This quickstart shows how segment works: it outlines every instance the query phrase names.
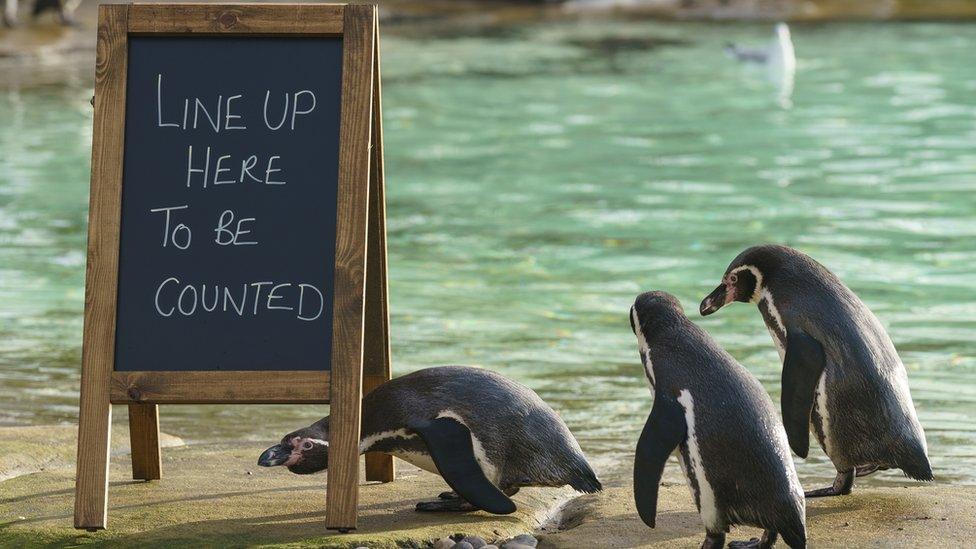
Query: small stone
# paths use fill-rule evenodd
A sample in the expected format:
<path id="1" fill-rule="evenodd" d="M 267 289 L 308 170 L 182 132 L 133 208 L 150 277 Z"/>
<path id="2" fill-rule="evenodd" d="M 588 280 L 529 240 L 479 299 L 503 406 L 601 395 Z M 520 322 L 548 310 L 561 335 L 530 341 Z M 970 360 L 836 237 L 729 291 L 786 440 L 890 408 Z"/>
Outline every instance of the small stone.
<path id="1" fill-rule="evenodd" d="M 461 541 L 454 545 L 453 549 L 474 549 L 474 548 L 470 543 L 465 541 Z"/>
<path id="2" fill-rule="evenodd" d="M 456 544 L 454 540 L 449 537 L 445 537 L 440 539 L 433 544 L 433 549 L 449 549 L 454 548 Z"/>
<path id="3" fill-rule="evenodd" d="M 530 534 L 522 534 L 515 537 L 512 541 L 520 544 L 525 545 L 532 547 L 536 547 L 538 545 L 538 541 L 535 537 Z"/>
<path id="4" fill-rule="evenodd" d="M 246 471 L 246 475 L 251 475 L 254 474 L 250 471 Z"/>
<path id="5" fill-rule="evenodd" d="M 482 549 L 500 549 L 495 545 L 486 545 L 481 548 Z"/>
<path id="6" fill-rule="evenodd" d="M 533 546 L 530 546 L 519 543 L 512 541 L 510 541 L 505 543 L 502 547 L 502 549 L 534 549 Z"/>
<path id="7" fill-rule="evenodd" d="M 480 549 L 484 547 L 488 543 L 483 539 L 476 536 L 467 536 L 460 541 L 465 542 L 471 545 L 472 549 Z"/>

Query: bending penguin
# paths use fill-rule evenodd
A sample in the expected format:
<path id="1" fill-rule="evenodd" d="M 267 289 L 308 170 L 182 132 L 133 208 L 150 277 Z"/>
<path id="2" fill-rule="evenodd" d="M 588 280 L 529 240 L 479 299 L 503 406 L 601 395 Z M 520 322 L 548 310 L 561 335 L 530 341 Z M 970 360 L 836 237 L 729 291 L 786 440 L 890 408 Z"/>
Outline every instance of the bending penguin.
<path id="1" fill-rule="evenodd" d="M 808 455 L 810 429 L 838 472 L 831 487 L 806 492 L 808 497 L 850 494 L 856 475 L 862 476 L 880 469 L 898 468 L 915 480 L 933 481 L 925 439 L 909 390 L 906 371 L 888 334 L 868 307 L 829 270 L 805 254 L 785 246 L 768 245 L 749 248 L 737 256 L 728 267 L 720 285 L 701 302 L 700 314 L 708 316 L 733 301 L 756 303 L 783 361 L 781 409 L 791 448 L 800 458 Z"/>
<path id="2" fill-rule="evenodd" d="M 600 491 L 602 487 L 573 435 L 557 414 L 533 391 L 494 372 L 476 367 L 445 366 L 419 370 L 382 384 L 363 398 L 360 454 L 371 451 L 389 454 L 443 477 L 454 491 L 441 493 L 438 500 L 418 503 L 417 511 L 472 511 L 480 509 L 496 514 L 509 514 L 517 509 L 510 497 L 526 486 L 560 487 L 568 484 L 577 491 L 591 493 Z M 293 473 L 306 474 L 322 471 L 328 467 L 329 416 L 309 426 L 285 435 L 280 443 L 267 449 L 258 460 L 259 465 L 268 467 L 284 465 Z"/>
<path id="3" fill-rule="evenodd" d="M 653 406 L 637 445 L 634 469 L 634 493 L 638 513 L 645 524 L 654 528 L 659 486 L 667 458 L 677 447 L 681 464 L 707 532 L 702 549 L 722 548 L 731 525 L 742 524 L 764 528 L 763 538 L 731 543 L 729 547 L 772 548 L 780 534 L 791 548 L 806 547 L 805 502 L 788 447 L 786 433 L 766 392 L 755 378 L 705 332 L 686 317 L 678 300 L 664 292 L 649 292 L 639 296 L 630 311 L 632 327 L 637 338 L 639 354 L 654 395 Z"/>

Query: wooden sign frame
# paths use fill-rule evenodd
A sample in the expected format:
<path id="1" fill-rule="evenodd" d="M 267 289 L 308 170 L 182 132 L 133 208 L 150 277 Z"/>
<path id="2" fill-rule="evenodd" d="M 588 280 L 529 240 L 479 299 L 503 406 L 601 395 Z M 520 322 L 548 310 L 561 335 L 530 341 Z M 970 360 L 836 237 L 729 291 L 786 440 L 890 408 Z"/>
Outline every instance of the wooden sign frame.
<path id="1" fill-rule="evenodd" d="M 102 4 L 99 9 L 94 107 L 93 145 L 74 527 L 99 530 L 107 525 L 109 449 L 112 405 L 128 405 L 133 479 L 153 480 L 161 478 L 158 404 L 201 404 L 330 403 L 331 410 L 326 527 L 345 531 L 356 528 L 359 472 L 359 449 L 362 395 L 391 378 L 390 364 L 385 211 L 377 15 L 375 5 L 312 4 Z M 153 36 L 232 36 L 343 37 L 343 58 L 331 371 L 228 371 L 114 372 L 129 35 Z M 366 480 L 393 481 L 393 458 L 381 454 L 366 455 Z"/>

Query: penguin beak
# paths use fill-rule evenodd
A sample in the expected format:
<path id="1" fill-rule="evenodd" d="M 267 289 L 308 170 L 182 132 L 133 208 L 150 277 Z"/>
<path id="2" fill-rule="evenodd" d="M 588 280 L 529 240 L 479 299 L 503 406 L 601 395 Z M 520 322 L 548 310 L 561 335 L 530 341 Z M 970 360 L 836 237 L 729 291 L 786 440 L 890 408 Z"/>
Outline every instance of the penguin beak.
<path id="1" fill-rule="evenodd" d="M 267 448 L 258 459 L 258 466 L 269 467 L 282 465 L 288 460 L 291 454 L 291 449 L 284 447 L 280 444 Z"/>
<path id="2" fill-rule="evenodd" d="M 700 306 L 700 314 L 703 316 L 707 316 L 717 311 L 727 304 L 730 300 L 725 283 L 721 284 L 703 300 Z"/>

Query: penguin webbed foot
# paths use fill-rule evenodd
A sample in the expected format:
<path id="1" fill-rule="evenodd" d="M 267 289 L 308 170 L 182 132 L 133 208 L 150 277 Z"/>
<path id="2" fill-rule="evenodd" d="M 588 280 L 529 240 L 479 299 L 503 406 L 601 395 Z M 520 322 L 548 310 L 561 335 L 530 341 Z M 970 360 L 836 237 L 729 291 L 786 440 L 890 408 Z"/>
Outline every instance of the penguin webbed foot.
<path id="1" fill-rule="evenodd" d="M 460 497 L 456 497 L 452 499 L 440 499 L 433 501 L 418 502 L 415 508 L 417 512 L 471 512 L 480 510 Z M 444 492 L 447 494 L 452 492 Z"/>
<path id="2" fill-rule="evenodd" d="M 869 466 L 862 466 L 856 468 L 856 477 L 862 477 L 870 475 L 878 471 L 883 471 L 888 469 L 888 467 L 877 465 L 871 465 Z"/>
<path id="3" fill-rule="evenodd" d="M 439 494 L 438 497 L 441 500 L 452 500 L 460 498 L 457 493 L 453 491 L 446 491 Z"/>
<path id="4" fill-rule="evenodd" d="M 752 538 L 747 541 L 734 541 L 729 543 L 728 546 L 731 549 L 770 549 L 775 545 L 778 535 L 776 531 L 769 530 L 765 530 L 763 534 L 762 538 Z"/>
<path id="5" fill-rule="evenodd" d="M 848 495 L 852 492 L 856 469 L 852 469 L 849 471 L 838 473 L 832 485 L 828 487 L 807 491 L 804 494 L 806 498 L 829 497 L 833 496 Z"/>
<path id="6" fill-rule="evenodd" d="M 706 537 L 699 549 L 723 549 L 725 544 L 725 534 L 720 532 L 721 533 L 706 533 Z"/>

